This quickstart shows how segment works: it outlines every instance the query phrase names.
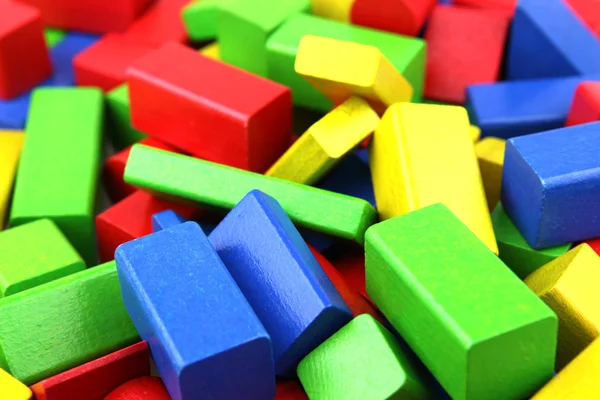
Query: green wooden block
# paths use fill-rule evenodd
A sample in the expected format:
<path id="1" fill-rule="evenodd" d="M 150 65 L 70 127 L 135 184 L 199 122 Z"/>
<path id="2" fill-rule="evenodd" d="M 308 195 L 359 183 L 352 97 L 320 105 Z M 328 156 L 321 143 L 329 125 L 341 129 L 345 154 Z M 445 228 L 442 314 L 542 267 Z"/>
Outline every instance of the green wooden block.
<path id="1" fill-rule="evenodd" d="M 109 125 L 109 131 L 112 144 L 116 150 L 121 150 L 134 144 L 148 136 L 132 127 L 130 109 L 129 90 L 127 84 L 123 84 L 106 93 L 106 102 L 107 114 Z"/>
<path id="2" fill-rule="evenodd" d="M 96 264 L 96 247 L 94 217 L 94 210 L 100 161 L 102 148 L 103 108 L 103 96 L 101 90 L 94 88 L 45 88 L 35 90 L 32 95 L 31 107 L 26 127 L 26 134 L 16 178 L 13 201 L 10 217 L 10 226 L 16 226 L 42 218 L 48 218 L 53 220 L 90 266 Z"/>
<path id="3" fill-rule="evenodd" d="M 294 66 L 299 44 L 303 36 L 309 34 L 368 45 L 376 46 L 396 68 L 412 84 L 414 91 L 413 101 L 420 100 L 423 88 L 426 46 L 423 40 L 370 29 L 305 14 L 297 14 L 286 21 L 271 35 L 267 43 L 268 77 L 291 88 L 293 93 L 294 104 L 324 112 L 328 112 L 332 107 L 332 103 L 295 72 Z"/>
<path id="4" fill-rule="evenodd" d="M 0 232 L 0 298 L 5 297 L 60 278 L 85 269 L 85 264 L 80 256 L 58 228 L 51 220 L 43 219 Z"/>
<path id="5" fill-rule="evenodd" d="M 251 190 L 258 189 L 275 198 L 295 224 L 331 235 L 362 243 L 366 229 L 376 221 L 376 210 L 364 200 L 288 181 L 230 167 L 141 145 L 133 145 L 125 171 L 125 181 L 148 190 L 156 195 L 172 199 L 183 199 L 193 203 L 223 210 L 230 210 Z"/>
<path id="6" fill-rule="evenodd" d="M 217 35 L 217 22 L 218 14 L 222 4 L 228 0 L 200 0 L 187 5 L 182 10 L 182 17 L 186 31 L 192 41 L 203 41 L 215 39 Z"/>
<path id="7" fill-rule="evenodd" d="M 46 42 L 48 47 L 53 47 L 61 41 L 65 35 L 65 32 L 57 29 L 51 28 L 47 28 L 45 29 L 44 30 L 44 34 Z"/>
<path id="8" fill-rule="evenodd" d="M 24 383 L 29 385 L 122 348 L 139 340 L 138 335 L 125 309 L 121 296 L 115 261 L 103 265 L 88 269 L 0 300 L 0 367 Z"/>
<path id="9" fill-rule="evenodd" d="M 310 0 L 263 0 L 259 1 L 237 0 L 230 0 L 221 10 L 218 17 L 218 40 L 220 48 L 220 56 L 222 61 L 239 67 L 250 72 L 266 77 L 268 75 L 266 43 L 272 33 L 289 17 L 299 12 L 310 10 Z"/>
<path id="10" fill-rule="evenodd" d="M 570 243 L 541 250 L 535 250 L 529 245 L 505 212 L 500 202 L 491 214 L 493 227 L 498 245 L 500 259 L 518 276 L 523 279 L 539 268 L 565 253 L 572 247 L 572 243 Z"/>
<path id="11" fill-rule="evenodd" d="M 380 400 L 414 400 L 431 398 L 425 379 L 419 373 L 392 333 L 368 314 L 362 314 L 354 319 L 315 349 L 301 361 L 297 370 L 299 378 L 310 400 L 352 400 L 357 399 Z"/>
<path id="12" fill-rule="evenodd" d="M 405 215 L 387 220 L 372 227 L 367 231 L 365 243 L 367 291 L 371 298 L 454 400 L 472 399 L 483 400 L 515 400 L 528 398 L 552 377 L 556 350 L 558 322 L 555 313 L 547 306 L 449 210 L 440 203 Z"/>

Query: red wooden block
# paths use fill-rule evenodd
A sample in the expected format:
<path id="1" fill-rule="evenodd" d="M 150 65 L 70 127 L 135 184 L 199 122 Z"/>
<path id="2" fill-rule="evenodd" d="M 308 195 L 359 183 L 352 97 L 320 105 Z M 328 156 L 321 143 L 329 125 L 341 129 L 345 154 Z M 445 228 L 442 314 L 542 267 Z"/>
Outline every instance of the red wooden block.
<path id="1" fill-rule="evenodd" d="M 369 299 L 366 289 L 365 262 L 365 258 L 363 253 L 358 251 L 350 250 L 342 257 L 336 260 L 334 266 L 342 275 L 346 283 L 353 289 L 363 296 L 364 298 Z"/>
<path id="2" fill-rule="evenodd" d="M 588 28 L 600 36 L 600 1 L 596 0 L 566 0 L 566 2 L 581 19 Z"/>
<path id="3" fill-rule="evenodd" d="M 36 7 L 41 11 L 44 24 L 59 28 L 94 33 L 101 33 L 123 31 L 155 0 L 120 0 L 116 1 L 98 0 L 16 0 Z"/>
<path id="4" fill-rule="evenodd" d="M 103 177 L 104 186 L 107 193 L 112 202 L 118 202 L 137 191 L 135 187 L 124 182 L 124 172 L 131 148 L 131 146 L 113 155 L 106 160 L 104 164 Z M 139 143 L 144 145 L 169 151 L 176 152 L 175 149 L 159 140 L 152 138 L 147 138 L 140 141 Z"/>
<path id="5" fill-rule="evenodd" d="M 566 121 L 566 126 L 570 126 L 592 122 L 600 120 L 600 82 L 586 81 L 588 82 L 583 82 L 577 87 L 571 107 L 568 117 Z"/>
<path id="6" fill-rule="evenodd" d="M 465 6 L 470 7 L 487 9 L 491 9 L 503 12 L 507 15 L 512 16 L 516 8 L 517 0 L 453 0 L 453 4 L 459 6 Z"/>
<path id="7" fill-rule="evenodd" d="M 404 35 L 417 36 L 424 24 L 432 9 L 438 0 L 356 0 L 351 9 L 351 22 L 355 24 L 372 28 L 396 33 Z"/>
<path id="8" fill-rule="evenodd" d="M 135 344 L 47 379 L 35 384 L 31 388 L 37 400 L 101 400 L 113 390 L 124 383 L 139 377 L 150 375 L 150 353 L 146 341 Z"/>
<path id="9" fill-rule="evenodd" d="M 276 394 L 273 400 L 308 400 L 308 397 L 299 383 L 295 381 L 279 381 L 276 385 Z"/>
<path id="10" fill-rule="evenodd" d="M 488 10 L 449 6 L 436 6 L 430 18 L 425 37 L 427 41 L 427 58 L 424 96 L 429 99 L 460 104 L 465 103 L 466 87 L 471 84 L 495 82 L 498 78 L 500 70 L 506 38 L 510 20 L 502 13 Z"/>
<path id="11" fill-rule="evenodd" d="M 587 243 L 596 253 L 600 255 L 600 238 L 595 238 L 597 239 L 588 240 L 583 243 Z"/>
<path id="12" fill-rule="evenodd" d="M 187 33 L 181 15 L 181 9 L 191 0 L 158 0 L 143 16 L 139 18 L 126 30 L 125 34 L 129 39 L 138 41 L 153 46 L 159 46 L 165 43 L 170 42 L 186 43 L 188 39 Z"/>
<path id="13" fill-rule="evenodd" d="M 292 107 L 290 90 L 284 86 L 215 60 L 206 57 L 193 50 L 171 42 L 142 58 L 129 69 L 128 76 L 132 121 L 134 127 L 196 157 L 257 172 L 263 172 L 274 163 L 290 144 Z"/>
<path id="14" fill-rule="evenodd" d="M 152 233 L 151 219 L 153 214 L 167 209 L 171 209 L 189 219 L 196 219 L 201 215 L 201 211 L 193 207 L 169 202 L 164 200 L 158 199 L 142 191 L 137 191 L 98 215 L 96 219 L 96 228 L 100 258 L 103 263 L 114 259 L 114 253 L 117 247 L 121 244 L 146 235 Z"/>
<path id="15" fill-rule="evenodd" d="M 0 2 L 0 99 L 10 99 L 22 94 L 40 83 L 51 75 L 52 69 L 50 58 L 45 42 L 41 17 L 39 11 L 29 6 L 16 3 Z"/>
<path id="16" fill-rule="evenodd" d="M 171 399 L 161 379 L 157 377 L 142 377 L 130 381 L 122 385 L 109 394 L 104 400 L 171 400 Z"/>
<path id="17" fill-rule="evenodd" d="M 125 75 L 127 68 L 140 58 L 154 49 L 140 42 L 131 40 L 120 34 L 107 34 L 88 48 L 76 56 L 73 61 L 76 81 L 78 86 L 94 86 L 99 87 L 105 91 L 108 91 L 124 82 L 126 77 Z"/>

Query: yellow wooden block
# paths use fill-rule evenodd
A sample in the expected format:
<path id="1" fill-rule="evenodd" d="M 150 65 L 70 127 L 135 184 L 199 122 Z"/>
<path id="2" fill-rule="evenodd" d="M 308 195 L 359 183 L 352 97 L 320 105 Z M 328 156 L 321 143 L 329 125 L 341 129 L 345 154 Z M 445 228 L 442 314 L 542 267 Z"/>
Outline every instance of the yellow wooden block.
<path id="1" fill-rule="evenodd" d="M 354 96 L 349 99 L 326 115 L 307 130 L 281 157 L 267 172 L 266 175 L 309 185 L 317 181 L 345 155 L 353 149 L 374 131 L 380 120 L 377 114 L 366 101 L 359 97 Z"/>
<path id="2" fill-rule="evenodd" d="M 25 385 L 16 379 L 7 372 L 0 368 L 0 399 L 5 400 L 28 400 L 32 399 L 33 395 L 30 389 Z"/>
<path id="3" fill-rule="evenodd" d="M 311 8 L 312 14 L 325 18 L 345 22 L 350 22 L 350 16 L 352 7 L 356 0 L 311 0 Z"/>
<path id="4" fill-rule="evenodd" d="M 470 133 L 471 138 L 473 142 L 473 143 L 477 143 L 479 140 L 481 136 L 481 132 L 480 128 L 474 125 L 470 125 L 469 131 Z"/>
<path id="5" fill-rule="evenodd" d="M 214 42 L 200 49 L 201 54 L 205 55 L 207 57 L 218 60 L 221 60 L 220 55 L 220 48 L 218 42 Z"/>
<path id="6" fill-rule="evenodd" d="M 490 211 L 494 209 L 500 200 L 503 164 L 504 160 L 504 155 L 506 144 L 506 140 L 492 137 L 487 137 L 475 144 L 475 151 L 479 164 L 488 206 Z"/>
<path id="7" fill-rule="evenodd" d="M 371 105 L 379 112 L 385 111 L 386 107 L 394 103 L 408 101 L 412 98 L 413 88 L 408 82 L 383 55 L 378 48 L 371 46 L 310 35 L 302 37 L 298 50 L 295 63 L 295 70 L 317 89 L 325 95 L 335 104 L 339 104 L 356 94 L 370 101 Z"/>
<path id="8" fill-rule="evenodd" d="M 397 103 L 388 108 L 376 130 L 369 149 L 369 156 L 376 201 L 379 213 L 381 219 L 387 219 L 437 203 L 443 203 L 497 255 L 498 251 L 478 166 L 469 132 L 469 124 L 466 111 L 463 107 L 453 106 L 404 103 Z"/>
<path id="9" fill-rule="evenodd" d="M 559 319 L 559 327 L 556 366 L 558 371 L 566 365 L 594 340 L 599 336 L 600 326 L 600 292 L 598 288 L 600 284 L 600 258 L 589 245 L 584 243 L 573 249 L 537 270 L 525 279 L 525 283 L 551 308 L 555 311 Z"/>
<path id="10" fill-rule="evenodd" d="M 584 350 L 555 377 L 540 390 L 531 400 L 591 400 L 600 398 L 600 364 L 600 339 L 597 339 Z"/>
<path id="11" fill-rule="evenodd" d="M 0 231 L 3 228 L 8 205 L 11 194 L 16 171 L 24 137 L 23 132 L 19 131 L 4 131 L 0 130 Z"/>

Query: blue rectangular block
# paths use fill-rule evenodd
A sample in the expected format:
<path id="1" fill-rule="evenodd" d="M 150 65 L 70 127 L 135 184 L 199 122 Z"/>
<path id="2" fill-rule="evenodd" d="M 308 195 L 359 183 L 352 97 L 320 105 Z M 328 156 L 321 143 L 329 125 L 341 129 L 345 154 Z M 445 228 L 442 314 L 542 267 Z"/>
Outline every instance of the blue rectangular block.
<path id="1" fill-rule="evenodd" d="M 152 216 L 152 226 L 153 232 L 156 232 L 173 227 L 175 226 L 190 221 L 173 210 L 169 209 L 161 212 L 157 213 Z M 207 222 L 198 222 L 205 235 L 208 235 L 217 225 Z"/>
<path id="2" fill-rule="evenodd" d="M 590 74 L 600 72 L 600 41 L 592 31 L 586 27 L 582 21 L 563 0 L 520 0 L 517 6 L 513 21 L 507 54 L 508 59 L 507 70 L 507 79 L 526 79 Z"/>
<path id="3" fill-rule="evenodd" d="M 556 78 L 503 82 L 492 84 L 470 85 L 467 90 L 467 105 L 472 123 L 480 127 L 482 132 L 482 137 L 492 136 L 506 139 L 526 134 L 535 133 L 562 127 L 568 115 L 576 88 L 582 81 L 600 81 L 600 74 L 580 77 Z"/>
<path id="4" fill-rule="evenodd" d="M 576 242 L 600 236 L 600 121 L 511 139 L 507 143 L 504 164 L 502 184 L 502 203 L 507 213 L 529 244 L 537 250 L 570 242 Z"/>
<path id="5" fill-rule="evenodd" d="M 150 346 L 155 363 L 173 400 L 209 399 L 217 400 L 248 399 L 261 400 L 274 397 L 275 381 L 270 337 L 198 225 L 193 222 L 187 222 L 121 245 L 116 251 L 115 256 L 124 304 L 140 335 Z"/>
<path id="6" fill-rule="evenodd" d="M 210 241 L 269 333 L 272 339 L 276 373 L 281 376 L 294 376 L 297 364 L 311 351 L 352 319 L 352 314 L 292 223 L 276 200 L 255 189 L 246 195 L 230 212 L 209 237 Z"/>

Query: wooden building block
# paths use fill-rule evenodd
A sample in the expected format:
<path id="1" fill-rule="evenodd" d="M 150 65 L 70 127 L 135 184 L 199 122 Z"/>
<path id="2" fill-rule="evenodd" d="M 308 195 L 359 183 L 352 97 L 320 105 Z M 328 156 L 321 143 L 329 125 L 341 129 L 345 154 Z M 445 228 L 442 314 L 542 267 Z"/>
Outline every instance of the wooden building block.
<path id="1" fill-rule="evenodd" d="M 295 381 L 281 381 L 277 382 L 276 389 L 276 394 L 274 400 L 309 400 L 306 394 L 300 384 Z"/>
<path id="2" fill-rule="evenodd" d="M 380 120 L 377 114 L 366 101 L 357 96 L 353 96 L 337 107 L 308 129 L 279 159 L 264 175 L 310 185 L 318 181 L 344 157 L 373 132 L 377 126 Z"/>
<path id="3" fill-rule="evenodd" d="M 341 104 L 354 95 L 362 96 L 369 101 L 374 108 L 382 113 L 391 104 L 399 102 L 410 101 L 413 95 L 413 90 L 409 82 L 394 67 L 377 47 L 351 42 L 310 35 L 306 35 L 300 42 L 295 64 L 295 71 L 326 96 L 335 105 Z"/>
<path id="4" fill-rule="evenodd" d="M 383 313 L 454 400 L 520 399 L 529 397 L 553 375 L 558 323 L 556 315 L 532 292 L 444 205 L 438 204 L 376 224 L 366 234 L 366 267 L 367 291 Z"/>
<path id="5" fill-rule="evenodd" d="M 493 137 L 488 137 L 475 144 L 475 153 L 478 161 L 484 188 L 489 210 L 493 210 L 499 202 L 500 198 L 503 165 L 506 140 Z"/>
<path id="6" fill-rule="evenodd" d="M 507 79 L 525 79 L 592 74 L 600 71 L 600 39 L 584 25 L 584 23 L 563 0 L 519 0 L 512 24 L 509 44 L 507 50 Z"/>
<path id="7" fill-rule="evenodd" d="M 565 125 L 570 126 L 586 123 L 598 121 L 600 120 L 600 82 L 588 81 L 584 82 L 581 82 L 577 87 L 569 113 Z"/>
<path id="8" fill-rule="evenodd" d="M 291 219 L 297 226 L 307 228 L 363 244 L 365 230 L 376 220 L 376 210 L 365 201 L 315 188 L 217 164 L 135 144 L 132 149 L 125 173 L 126 182 L 167 197 L 223 210 L 230 210 L 250 191 L 254 189 L 260 190 L 273 197 L 278 201 Z M 192 175 L 194 180 L 186 179 Z"/>
<path id="9" fill-rule="evenodd" d="M 586 244 L 582 244 L 540 268 L 526 278 L 525 283 L 551 308 L 555 311 L 559 319 L 558 340 L 556 363 L 557 370 L 562 369 L 600 335 L 600 312 L 597 307 L 599 295 L 597 285 L 600 280 L 600 256 Z"/>
<path id="10" fill-rule="evenodd" d="M 50 218 L 56 223 L 89 265 L 95 265 L 96 259 L 94 224 L 94 209 L 98 172 L 101 153 L 103 121 L 103 100 L 101 91 L 94 88 L 79 88 L 75 89 L 37 89 L 33 94 L 31 110 L 26 129 L 26 139 L 24 143 L 16 179 L 14 195 L 9 224 L 16 226 L 41 218 Z M 68 154 L 67 158 L 57 162 L 57 154 Z"/>
<path id="11" fill-rule="evenodd" d="M 598 36 L 600 36 L 600 3 L 594 0 L 566 0 L 566 2 L 583 21 L 586 26 L 593 32 Z"/>
<path id="12" fill-rule="evenodd" d="M 504 210 L 501 203 L 498 203 L 491 215 L 493 227 L 498 245 L 500 259 L 518 276 L 522 279 L 524 279 L 539 268 L 566 253 L 572 247 L 572 243 L 568 243 L 561 245 L 539 250 L 533 249 L 527 242 L 513 223 Z"/>
<path id="13" fill-rule="evenodd" d="M 126 382 L 139 377 L 150 375 L 150 353 L 146 342 L 140 342 L 79 366 L 49 378 L 43 380 L 31 386 L 37 400 L 79 400 L 83 398 L 87 400 L 102 400 L 115 389 Z"/>
<path id="14" fill-rule="evenodd" d="M 474 125 L 470 125 L 469 132 L 472 140 L 474 144 L 478 142 L 480 140 L 481 134 L 481 129 L 478 127 Z"/>
<path id="15" fill-rule="evenodd" d="M 423 40 L 416 38 L 411 38 L 325 19 L 306 14 L 299 14 L 286 20 L 270 37 L 267 43 L 267 50 L 269 78 L 290 87 L 293 93 L 293 100 L 295 105 L 323 112 L 329 112 L 332 107 L 331 101 L 295 72 L 294 66 L 300 43 L 304 35 L 312 35 L 356 43 L 365 45 L 376 46 L 402 76 L 409 82 L 413 89 L 413 100 L 420 99 L 423 87 L 425 56 L 425 44 Z"/>
<path id="16" fill-rule="evenodd" d="M 153 214 L 152 217 L 152 231 L 156 232 L 176 226 L 183 223 L 188 222 L 188 219 L 184 217 L 176 212 L 170 209 Z M 207 236 L 209 234 L 203 229 L 203 230 Z"/>
<path id="17" fill-rule="evenodd" d="M 137 130 L 132 126 L 130 112 L 129 89 L 127 84 L 123 84 L 106 93 L 106 109 L 107 119 L 110 126 L 111 142 L 116 150 L 121 150 L 134 144 L 147 137 L 145 133 Z"/>
<path id="18" fill-rule="evenodd" d="M 10 131 L 0 130 L 0 232 L 4 226 L 6 213 L 8 209 L 13 187 L 14 180 L 21 152 L 24 136 L 22 131 Z"/>
<path id="19" fill-rule="evenodd" d="M 427 44 L 427 60 L 424 97 L 459 104 L 465 103 L 466 95 L 465 91 L 468 85 L 494 82 L 498 80 L 501 68 L 505 43 L 510 23 L 509 18 L 502 14 L 485 10 L 439 5 L 434 8 L 426 30 L 425 37 Z"/>
<path id="20" fill-rule="evenodd" d="M 469 123 L 466 111 L 462 107 L 404 103 L 399 103 L 390 107 L 377 128 L 370 146 L 369 156 L 378 211 L 381 219 L 387 219 L 440 202 L 450 208 L 494 253 L 498 252 L 478 166 L 469 132 Z"/>
<path id="21" fill-rule="evenodd" d="M 187 34 L 192 41 L 203 41 L 215 39 L 217 35 L 217 22 L 219 13 L 221 6 L 225 0 L 198 0 L 190 3 L 182 9 L 181 13 Z"/>
<path id="22" fill-rule="evenodd" d="M 476 8 L 492 10 L 505 13 L 508 16 L 513 16 L 516 6 L 518 0 L 452 0 L 452 4 L 459 6 L 462 6 Z"/>
<path id="23" fill-rule="evenodd" d="M 271 337 L 276 375 L 294 377 L 298 363 L 310 352 L 352 319 L 352 314 L 338 292 L 309 249 L 290 219 L 274 198 L 254 189 L 239 202 L 209 236 L 210 242 Z"/>
<path id="24" fill-rule="evenodd" d="M 426 382 L 391 332 L 369 315 L 362 315 L 355 318 L 313 351 L 298 366 L 298 376 L 310 400 L 343 399 L 362 399 L 377 400 L 400 399 L 427 399 L 432 396 Z"/>
<path id="25" fill-rule="evenodd" d="M 355 0 L 351 12 L 351 23 L 358 25 L 409 36 L 417 36 L 423 27 L 433 8 L 437 4 L 436 0 Z"/>
<path id="26" fill-rule="evenodd" d="M 245 0 L 226 0 L 221 8 L 218 18 L 217 34 L 221 52 L 221 57 L 223 61 L 258 75 L 266 77 L 268 72 L 267 65 L 266 43 L 270 35 L 288 18 L 293 15 L 310 9 L 310 0 L 288 0 L 284 1 L 276 0 L 249 1 Z"/>
<path id="27" fill-rule="evenodd" d="M 188 222 L 121 245 L 115 254 L 124 303 L 141 337 L 149 343 L 156 366 L 172 398 L 178 400 L 190 398 L 235 399 L 265 399 L 275 396 L 275 375 L 273 371 L 273 357 L 270 337 L 225 266 L 198 225 L 193 222 Z M 173 299 L 177 299 L 178 307 L 173 308 Z"/>
<path id="28" fill-rule="evenodd" d="M 311 14 L 324 18 L 349 23 L 352 8 L 356 0 L 311 0 Z"/>
<path id="29" fill-rule="evenodd" d="M 50 47 L 54 47 L 57 44 L 63 39 L 66 34 L 66 32 L 58 29 L 52 28 L 45 28 L 44 31 L 44 35 L 47 47 L 52 48 Z"/>
<path id="30" fill-rule="evenodd" d="M 169 42 L 186 43 L 188 39 L 187 33 L 181 15 L 181 9 L 192 1 L 190 0 L 156 0 L 141 17 L 137 19 L 125 30 L 123 34 L 132 40 L 136 40 L 151 46 L 160 46 Z"/>
<path id="31" fill-rule="evenodd" d="M 3 322 L 0 326 L 0 368 L 5 369 L 25 384 L 30 385 L 139 341 L 139 337 L 124 308 L 114 262 L 85 270 L 8 297 L 0 302 L 0 312 Z"/>
<path id="32" fill-rule="evenodd" d="M 364 251 L 359 251 L 355 249 L 350 249 L 344 253 L 344 255 L 334 261 L 335 268 L 341 273 L 345 281 L 349 286 L 371 302 L 366 290 L 365 263 Z"/>
<path id="33" fill-rule="evenodd" d="M 21 4 L 10 2 L 0 2 L 0 62 L 2 66 L 0 73 L 0 99 L 8 100 L 23 94 L 47 78 L 52 74 L 52 67 L 43 32 L 43 27 L 40 12 L 34 8 Z"/>
<path id="34" fill-rule="evenodd" d="M 600 128 L 600 122 L 575 126 L 514 138 L 507 141 L 502 186 L 502 202 L 505 210 L 529 244 L 536 250 L 561 244 L 600 237 L 600 211 L 595 203 L 600 193 L 600 171 L 597 167 L 597 156 L 600 149 L 600 137 L 597 133 Z"/>
<path id="35" fill-rule="evenodd" d="M 128 80 L 133 126 L 181 150 L 197 157 L 258 172 L 264 172 L 287 148 L 290 140 L 292 109 L 290 90 L 283 86 L 201 55 L 193 50 L 177 44 L 167 44 L 138 61 L 128 70 Z"/>
<path id="36" fill-rule="evenodd" d="M 217 41 L 212 43 L 202 48 L 200 52 L 205 56 L 213 59 L 221 61 L 220 51 L 220 47 Z"/>
<path id="37" fill-rule="evenodd" d="M 10 400 L 31 400 L 33 395 L 31 390 L 25 385 L 13 377 L 7 372 L 0 368 L 0 398 Z"/>
<path id="38" fill-rule="evenodd" d="M 109 394 L 104 400 L 172 400 L 160 377 L 151 376 L 134 379 L 122 385 Z"/>

